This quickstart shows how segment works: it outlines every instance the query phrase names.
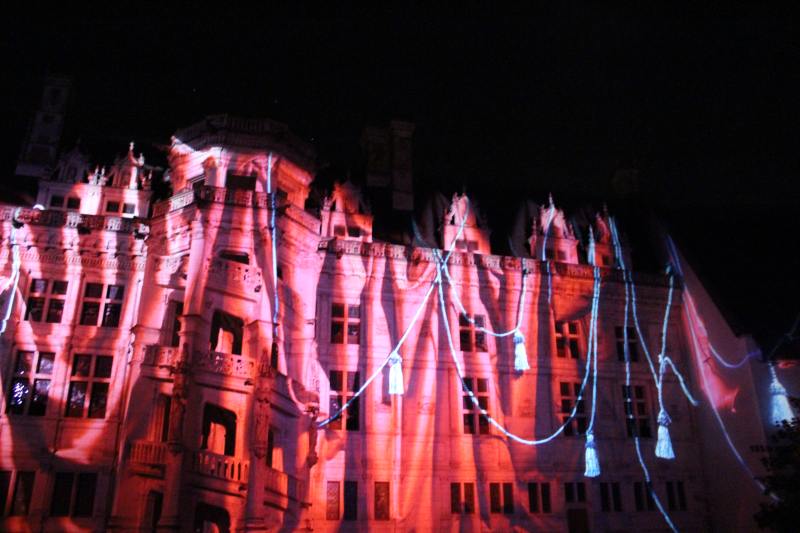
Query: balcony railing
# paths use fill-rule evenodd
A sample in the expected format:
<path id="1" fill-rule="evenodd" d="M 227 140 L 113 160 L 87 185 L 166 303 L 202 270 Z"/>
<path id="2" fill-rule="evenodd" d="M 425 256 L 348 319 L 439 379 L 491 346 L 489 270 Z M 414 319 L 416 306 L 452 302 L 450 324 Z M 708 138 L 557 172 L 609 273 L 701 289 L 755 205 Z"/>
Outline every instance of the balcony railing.
<path id="1" fill-rule="evenodd" d="M 253 378 L 256 373 L 256 366 L 255 361 L 246 356 L 216 352 L 211 352 L 204 354 L 195 352 L 193 361 L 196 367 L 211 372 L 227 376 L 237 377 L 246 379 Z"/>
<path id="2" fill-rule="evenodd" d="M 7 207 L 0 210 L 0 221 L 10 221 L 15 218 L 20 222 L 33 225 L 91 230 L 100 230 L 127 233 L 135 232 L 144 235 L 149 234 L 149 227 L 140 220 L 132 218 L 124 218 L 115 216 L 91 215 L 82 214 L 72 211 L 45 210 Z"/>
<path id="3" fill-rule="evenodd" d="M 305 483 L 289 474 L 267 467 L 265 470 L 265 486 L 266 490 L 297 501 L 301 501 L 305 493 Z"/>
<path id="4" fill-rule="evenodd" d="M 249 461 L 243 461 L 230 456 L 222 455 L 204 450 L 201 450 L 194 453 L 192 464 L 192 468 L 194 472 L 219 479 L 236 482 L 242 484 L 246 484 L 248 480 L 249 466 Z"/>
<path id="5" fill-rule="evenodd" d="M 167 450 L 166 443 L 146 441 L 134 441 L 131 446 L 130 458 L 131 462 L 148 465 L 164 465 L 166 462 L 166 456 Z"/>
<path id="6" fill-rule="evenodd" d="M 178 361 L 179 349 L 176 347 L 171 347 L 159 345 L 148 345 L 145 349 L 144 359 L 143 363 L 146 365 L 160 367 L 174 367 Z"/>

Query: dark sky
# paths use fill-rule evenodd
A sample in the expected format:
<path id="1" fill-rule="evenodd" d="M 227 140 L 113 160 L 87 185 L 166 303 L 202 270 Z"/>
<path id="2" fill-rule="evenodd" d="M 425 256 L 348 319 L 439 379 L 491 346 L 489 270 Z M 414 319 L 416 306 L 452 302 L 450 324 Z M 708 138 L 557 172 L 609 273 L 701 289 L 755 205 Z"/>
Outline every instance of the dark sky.
<path id="1" fill-rule="evenodd" d="M 419 184 L 449 190 L 465 187 L 483 198 L 488 210 L 501 212 L 525 193 L 542 202 L 551 190 L 557 199 L 616 203 L 609 184 L 616 168 L 638 168 L 640 192 L 633 203 L 652 207 L 669 222 L 714 294 L 739 329 L 755 333 L 766 345 L 789 326 L 798 312 L 800 262 L 796 257 L 800 197 L 797 131 L 800 59 L 795 12 L 780 12 L 756 6 L 700 12 L 679 8 L 661 11 L 649 6 L 633 12 L 607 6 L 553 11 L 523 10 L 427 13 L 419 10 L 284 12 L 266 8 L 233 12 L 221 4 L 207 11 L 191 6 L 163 8 L 137 3 L 106 13 L 53 12 L 50 8 L 28 7 L 27 13 L 8 18 L 1 38 L 4 74 L 2 171 L 10 177 L 24 132 L 40 95 L 42 77 L 47 69 L 72 76 L 76 86 L 68 120 L 67 139 L 82 138 L 85 146 L 118 145 L 121 152 L 132 138 L 148 156 L 177 129 L 212 113 L 225 112 L 279 119 L 317 146 L 321 165 L 346 173 L 362 126 L 396 117 L 415 121 L 415 173 Z"/>

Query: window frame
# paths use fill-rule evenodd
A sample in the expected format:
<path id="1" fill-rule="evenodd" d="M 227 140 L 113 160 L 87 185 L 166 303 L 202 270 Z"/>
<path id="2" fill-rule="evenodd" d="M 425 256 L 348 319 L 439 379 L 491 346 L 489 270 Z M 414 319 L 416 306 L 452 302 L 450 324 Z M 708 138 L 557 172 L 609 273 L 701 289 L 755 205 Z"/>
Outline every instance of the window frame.
<path id="1" fill-rule="evenodd" d="M 459 313 L 458 321 L 459 327 L 459 350 L 463 352 L 478 353 L 483 353 L 488 352 L 488 346 L 486 333 L 479 330 L 479 327 L 485 327 L 486 323 L 486 319 L 485 315 L 477 314 L 467 314 Z"/>
<path id="2" fill-rule="evenodd" d="M 64 418 L 99 419 L 106 419 L 108 412 L 108 402 L 111 392 L 111 385 L 114 369 L 115 358 L 111 355 L 79 353 L 75 352 L 72 356 L 69 368 L 69 380 L 65 388 L 66 392 Z M 73 397 L 73 384 L 76 391 L 80 389 L 79 384 L 84 384 L 81 403 L 80 414 L 74 414 Z M 108 375 L 97 375 L 99 362 L 102 357 L 104 364 L 110 360 L 110 366 L 108 370 Z M 79 366 L 78 358 L 90 358 L 86 375 L 77 373 L 82 371 Z M 96 398 L 102 398 L 102 416 L 93 416 L 93 409 L 97 409 Z"/>
<path id="3" fill-rule="evenodd" d="M 496 514 L 511 515 L 515 514 L 515 508 L 512 482 L 489 482 L 489 492 L 490 514 Z"/>
<path id="4" fill-rule="evenodd" d="M 475 482 L 450 482 L 450 500 L 451 514 L 464 515 L 476 514 L 475 497 Z"/>
<path id="5" fill-rule="evenodd" d="M 61 471 L 54 473 L 53 482 L 50 497 L 50 505 L 49 516 L 55 517 L 93 518 L 97 500 L 97 487 L 100 475 L 96 472 L 86 471 Z M 66 512 L 62 512 L 61 506 L 65 502 L 59 502 L 59 509 L 56 513 L 56 492 L 59 488 L 59 475 L 63 481 L 69 476 L 69 499 L 66 506 Z M 93 479 L 92 487 L 82 487 L 81 482 L 82 479 Z M 81 494 L 82 488 L 89 488 L 88 493 Z M 83 511 L 88 506 L 88 514 Z"/>
<path id="6" fill-rule="evenodd" d="M 464 383 L 472 391 L 472 395 L 478 400 L 478 404 L 485 412 L 490 413 L 490 401 L 491 397 L 490 388 L 490 379 L 486 378 L 465 376 L 459 383 L 461 391 L 460 395 L 462 399 L 461 406 L 463 434 L 476 436 L 491 435 L 491 426 L 487 419 L 473 402 L 469 392 L 464 387 Z M 467 430 L 472 427 L 472 431 Z M 469 424 L 466 420 L 470 420 Z"/>
<path id="7" fill-rule="evenodd" d="M 568 420 L 574 406 L 577 404 L 575 415 L 564 427 L 562 434 L 566 437 L 581 436 L 585 435 L 587 427 L 587 423 L 585 399 L 580 394 L 581 382 L 559 382 L 559 395 L 560 401 L 558 405 L 560 419 L 563 425 Z"/>
<path id="8" fill-rule="evenodd" d="M 639 340 L 637 335 L 636 328 L 632 326 L 628 326 L 628 332 L 627 336 L 629 360 L 632 364 L 639 361 Z M 614 330 L 615 334 L 615 342 L 618 361 L 625 362 L 624 345 L 624 326 L 615 326 Z"/>
<path id="9" fill-rule="evenodd" d="M 548 514 L 552 512 L 552 506 L 550 482 L 546 481 L 533 481 L 527 483 L 528 493 L 529 512 L 533 514 Z"/>
<path id="10" fill-rule="evenodd" d="M 553 334 L 555 346 L 555 355 L 560 359 L 571 359 L 578 360 L 582 358 L 581 345 L 581 326 L 579 321 L 575 320 L 568 321 L 566 320 L 555 320 L 553 324 Z"/>
<path id="11" fill-rule="evenodd" d="M 5 411 L 7 415 L 20 416 L 34 416 L 38 417 L 47 416 L 47 409 L 50 404 L 50 395 L 55 368 L 56 352 L 17 349 L 7 395 Z M 25 397 L 18 412 L 12 411 L 12 400 L 14 396 L 12 390 L 17 383 L 21 383 L 24 381 L 26 385 Z M 37 392 L 37 383 L 47 383 L 43 402 L 35 402 L 34 399 L 37 394 L 41 394 L 41 391 Z M 30 360 L 26 369 L 20 369 L 22 354 L 30 354 Z M 42 371 L 42 359 L 50 361 L 49 371 Z M 42 404 L 42 412 L 32 412 L 33 406 Z M 44 359 L 45 354 L 52 357 Z"/>
<path id="12" fill-rule="evenodd" d="M 36 470 L 14 470 L 0 470 L 0 520 L 4 517 L 27 516 L 30 514 L 31 508 L 32 497 L 36 481 Z M 29 486 L 27 486 L 27 494 L 24 494 L 21 502 L 18 498 L 19 492 L 26 489 L 23 485 L 26 479 L 30 480 Z M 17 509 L 18 504 L 22 505 L 23 509 Z"/>
<path id="13" fill-rule="evenodd" d="M 360 345 L 362 334 L 361 328 L 362 320 L 361 304 L 357 303 L 353 304 L 340 301 L 332 301 L 330 307 L 330 316 L 329 343 L 332 345 Z M 335 333 L 335 329 L 338 325 L 341 329 L 339 333 Z M 337 313 L 336 308 L 341 308 L 341 314 Z M 351 329 L 355 332 L 353 335 Z"/>
<path id="14" fill-rule="evenodd" d="M 23 321 L 44 323 L 59 324 L 63 322 L 63 316 L 67 293 L 69 286 L 69 280 L 56 279 L 40 277 L 32 278 L 31 279 L 26 300 L 25 312 L 23 316 Z M 33 302 L 35 300 L 41 302 L 41 306 L 38 313 L 38 318 L 32 316 Z M 51 313 L 56 312 L 56 309 L 51 309 L 54 303 L 58 303 L 61 307 L 57 311 L 59 314 L 59 320 L 51 320 Z M 36 290 L 36 284 L 44 282 L 44 290 Z M 57 293 L 56 287 L 61 287 Z"/>
<path id="15" fill-rule="evenodd" d="M 622 384 L 623 411 L 626 427 L 626 431 L 628 438 L 639 437 L 649 439 L 653 437 L 651 416 L 652 410 L 649 395 L 649 390 L 645 385 L 632 383 L 631 385 Z M 631 398 L 631 390 L 634 394 Z"/>
<path id="16" fill-rule="evenodd" d="M 345 403 L 354 397 L 355 393 L 361 386 L 360 378 L 361 374 L 359 370 L 330 369 L 328 374 L 330 386 L 329 416 L 333 416 Z M 361 414 L 360 403 L 361 397 L 356 397 L 347 409 L 331 420 L 327 427 L 331 429 L 345 431 L 361 431 Z M 340 376 L 335 379 L 339 382 L 339 387 L 335 389 L 334 376 Z"/>
<path id="17" fill-rule="evenodd" d="M 81 309 L 79 317 L 79 325 L 83 326 L 111 328 L 119 327 L 123 319 L 126 285 L 121 283 L 89 282 L 88 281 L 84 284 L 81 302 Z M 96 306 L 96 316 L 93 322 L 88 319 L 87 310 L 90 306 Z M 88 295 L 90 288 L 101 287 L 99 296 Z M 112 288 L 120 291 L 121 295 L 112 295 Z M 108 317 L 115 317 L 111 319 Z"/>

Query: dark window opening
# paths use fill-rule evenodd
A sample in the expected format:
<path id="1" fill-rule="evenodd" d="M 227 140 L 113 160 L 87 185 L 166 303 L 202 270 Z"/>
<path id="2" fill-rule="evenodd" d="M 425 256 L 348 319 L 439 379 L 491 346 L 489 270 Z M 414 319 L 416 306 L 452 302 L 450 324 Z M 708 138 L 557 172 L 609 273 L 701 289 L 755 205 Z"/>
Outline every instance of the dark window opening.
<path id="1" fill-rule="evenodd" d="M 242 351 L 243 332 L 244 324 L 243 319 L 227 313 L 218 310 L 213 313 L 210 342 L 211 351 L 241 355 Z"/>
<path id="2" fill-rule="evenodd" d="M 236 434 L 236 415 L 231 411 L 212 404 L 205 404 L 203 414 L 202 436 L 200 448 L 219 455 L 234 456 L 235 452 Z"/>
<path id="3" fill-rule="evenodd" d="M 247 176 L 234 174 L 229 172 L 226 178 L 226 188 L 230 189 L 234 189 L 255 190 L 256 186 L 256 176 Z"/>
<path id="4" fill-rule="evenodd" d="M 344 481 L 344 506 L 343 519 L 349 521 L 355 521 L 358 517 L 357 507 L 358 497 L 357 481 Z"/>
<path id="5" fill-rule="evenodd" d="M 247 265 L 249 265 L 249 254 L 245 252 L 239 252 L 228 250 L 224 250 L 220 252 L 219 256 L 224 259 L 236 262 Z"/>

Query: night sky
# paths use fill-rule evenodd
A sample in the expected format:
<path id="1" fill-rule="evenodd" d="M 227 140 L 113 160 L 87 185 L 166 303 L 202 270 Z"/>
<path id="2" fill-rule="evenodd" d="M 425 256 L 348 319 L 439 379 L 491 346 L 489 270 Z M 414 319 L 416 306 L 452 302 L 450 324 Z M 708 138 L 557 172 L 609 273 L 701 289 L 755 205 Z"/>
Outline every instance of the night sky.
<path id="1" fill-rule="evenodd" d="M 83 146 L 104 163 L 133 139 L 150 160 L 157 161 L 172 132 L 209 114 L 221 112 L 278 119 L 317 147 L 322 174 L 344 177 L 354 164 L 361 127 L 399 118 L 415 121 L 415 177 L 419 187 L 450 192 L 464 189 L 476 195 L 494 227 L 503 228 L 503 216 L 526 195 L 542 203 L 550 190 L 565 207 L 607 203 L 621 212 L 653 210 L 665 219 L 737 331 L 753 333 L 769 348 L 800 312 L 800 263 L 796 254 L 800 200 L 798 147 L 800 56 L 795 13 L 748 7 L 709 11 L 599 8 L 548 11 L 426 12 L 404 9 L 350 13 L 261 9 L 231 11 L 223 3 L 201 13 L 197 7 L 163 8 L 138 3 L 111 13 L 77 13 L 30 7 L 24 15 L 8 16 L 2 36 L 4 142 L 0 154 L 7 190 L 27 124 L 40 99 L 42 78 L 47 70 L 72 76 L 75 85 L 65 132 L 66 149 L 80 136 Z M 610 183 L 616 169 L 637 168 L 640 192 L 627 199 L 615 194 Z"/>

